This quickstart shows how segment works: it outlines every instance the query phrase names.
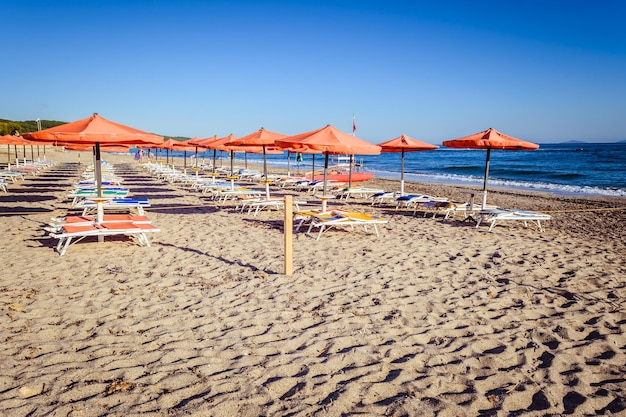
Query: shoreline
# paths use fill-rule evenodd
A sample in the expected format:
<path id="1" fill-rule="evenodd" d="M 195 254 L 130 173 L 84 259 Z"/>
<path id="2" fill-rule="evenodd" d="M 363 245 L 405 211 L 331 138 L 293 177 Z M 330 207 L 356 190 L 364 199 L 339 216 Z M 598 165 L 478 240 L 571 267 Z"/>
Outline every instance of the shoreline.
<path id="1" fill-rule="evenodd" d="M 529 185 L 518 184 L 512 180 L 507 180 L 490 178 L 489 188 L 493 187 L 524 191 L 528 191 L 545 192 L 557 195 L 569 196 L 594 197 L 607 197 L 626 198 L 626 191 L 620 191 L 621 195 L 617 195 L 614 190 L 585 186 L 560 184 L 540 183 Z M 460 177 L 455 179 L 444 176 L 441 174 L 430 174 L 405 172 L 405 182 L 432 183 L 454 186 L 464 186 L 478 188 L 482 188 L 482 178 L 477 178 L 473 179 Z M 400 171 L 384 171 L 367 169 L 364 171 L 374 173 L 376 178 L 386 179 L 400 181 Z M 287 172 L 286 163 L 275 164 L 270 160 L 267 167 L 271 167 L 282 172 Z M 248 165 L 253 165 L 259 167 L 262 165 L 262 161 L 253 160 L 255 161 L 248 161 Z M 236 158 L 234 162 L 238 165 L 243 165 L 245 160 Z M 322 161 L 320 165 L 316 164 L 316 171 L 320 170 L 324 166 Z M 501 185 L 500 182 L 511 183 L 508 185 Z M 228 164 L 227 158 L 221 161 Z M 496 184 L 492 184 L 495 180 Z"/>
<path id="2" fill-rule="evenodd" d="M 142 247 L 129 238 L 106 238 L 103 243 L 88 240 L 72 245 L 62 258 L 53 249 L 55 242 L 41 228 L 52 218 L 72 213 L 65 197 L 92 154 L 71 152 L 48 153 L 47 158 L 61 163 L 10 187 L 7 194 L 0 193 L 3 267 L 0 277 L 0 338 L 3 342 L 0 410 L 8 415 L 209 416 L 337 415 L 438 416 L 514 415 L 528 417 L 551 415 L 623 415 L 626 410 L 626 351 L 626 277 L 626 198 L 564 197 L 543 193 L 490 189 L 488 202 L 506 207 L 549 212 L 553 219 L 544 223 L 544 233 L 516 222 L 495 227 L 493 231 L 457 220 L 444 221 L 389 207 L 372 207 L 366 200 L 329 201 L 334 206 L 383 216 L 390 223 L 380 226 L 380 237 L 360 229 L 329 230 L 318 242 L 301 231 L 293 235 L 294 274 L 283 275 L 283 212 L 263 211 L 256 216 L 235 209 L 235 203 L 219 204 L 182 185 L 157 179 L 129 156 L 107 155 L 103 158 L 114 164 L 134 196 L 151 199 L 146 215 L 162 231 L 150 237 L 152 247 Z M 406 182 L 406 190 L 464 200 L 468 187 Z M 272 187 L 273 196 L 293 194 L 315 207 L 320 201 L 310 194 Z M 399 189 L 399 181 L 374 178 L 363 186 Z"/>

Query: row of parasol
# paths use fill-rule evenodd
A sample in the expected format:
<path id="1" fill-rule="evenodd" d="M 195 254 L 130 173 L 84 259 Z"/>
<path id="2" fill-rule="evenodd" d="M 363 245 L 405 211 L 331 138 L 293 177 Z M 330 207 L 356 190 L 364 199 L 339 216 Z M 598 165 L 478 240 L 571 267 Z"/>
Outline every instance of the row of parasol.
<path id="1" fill-rule="evenodd" d="M 326 193 L 326 175 L 329 154 L 362 155 L 377 155 L 381 152 L 402 152 L 401 183 L 401 194 L 404 194 L 404 153 L 437 149 L 438 146 L 422 142 L 404 135 L 394 139 L 375 145 L 344 132 L 330 125 L 321 128 L 290 136 L 270 131 L 263 128 L 239 139 L 232 134 L 222 138 L 213 137 L 205 139 L 194 138 L 187 141 L 164 141 L 163 137 L 108 120 L 95 113 L 90 117 L 36 132 L 25 133 L 20 140 L 27 140 L 29 144 L 51 144 L 69 147 L 93 147 L 95 163 L 95 173 L 98 195 L 101 196 L 100 152 L 102 146 L 173 147 L 170 149 L 189 150 L 200 148 L 209 149 L 240 150 L 263 153 L 263 171 L 266 187 L 266 195 L 269 199 L 269 191 L 266 154 L 270 152 L 288 150 L 292 152 L 324 154 L 324 197 Z M 489 128 L 485 131 L 460 138 L 443 142 L 443 146 L 455 148 L 486 149 L 487 153 L 485 167 L 482 206 L 486 205 L 490 155 L 492 149 L 515 150 L 536 150 L 540 145 L 518 139 Z M 10 143 L 15 137 L 0 136 L 0 143 Z"/>

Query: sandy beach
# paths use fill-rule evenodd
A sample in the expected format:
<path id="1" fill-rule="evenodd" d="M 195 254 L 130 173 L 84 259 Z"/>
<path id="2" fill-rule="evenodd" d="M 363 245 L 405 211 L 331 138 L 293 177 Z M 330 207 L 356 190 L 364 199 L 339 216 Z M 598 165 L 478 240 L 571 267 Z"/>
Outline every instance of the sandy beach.
<path id="1" fill-rule="evenodd" d="M 488 201 L 502 207 L 540 211 L 551 215 L 542 232 L 516 221 L 489 228 L 457 220 L 445 221 L 389 206 L 372 207 L 367 200 L 330 201 L 330 205 L 379 215 L 390 221 L 380 227 L 380 237 L 362 230 L 330 230 L 317 240 L 300 231 L 293 236 L 293 275 L 284 275 L 282 211 L 262 211 L 256 216 L 234 210 L 234 203 L 219 204 L 186 187 L 158 180 L 129 155 L 106 155 L 135 197 L 149 197 L 151 205 L 145 213 L 162 232 L 151 235 L 148 248 L 127 237 L 107 237 L 103 243 L 86 240 L 71 246 L 63 257 L 53 250 L 56 243 L 43 228 L 52 218 L 73 213 L 66 196 L 90 159 L 90 154 L 49 150 L 46 157 L 59 163 L 0 192 L 1 255 L 0 286 L 1 327 L 0 416 L 405 416 L 626 416 L 626 311 L 626 199 L 573 197 L 492 189 Z M 467 201 L 467 189 L 450 185 L 407 183 L 406 190 Z M 272 187 L 272 195 L 292 194 L 315 205 L 319 201 L 310 194 Z M 398 181 L 374 179 L 364 186 L 398 191 Z"/>

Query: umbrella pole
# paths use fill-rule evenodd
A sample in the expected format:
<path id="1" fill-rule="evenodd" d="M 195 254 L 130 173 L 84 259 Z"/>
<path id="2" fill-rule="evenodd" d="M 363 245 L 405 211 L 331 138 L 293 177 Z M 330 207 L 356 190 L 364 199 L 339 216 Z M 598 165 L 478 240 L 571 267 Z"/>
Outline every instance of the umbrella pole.
<path id="1" fill-rule="evenodd" d="M 490 156 L 491 148 L 487 148 L 487 152 L 485 168 L 484 176 L 483 193 L 482 204 L 481 209 L 484 210 L 486 206 L 487 202 L 487 185 L 489 170 Z"/>
<path id="2" fill-rule="evenodd" d="M 400 195 L 403 196 L 405 195 L 404 188 L 404 166 L 405 150 L 406 149 L 402 148 L 401 159 L 401 170 L 400 189 Z"/>
<path id="3" fill-rule="evenodd" d="M 267 169 L 266 152 L 266 148 L 265 144 L 262 145 L 263 153 L 263 160 L 264 164 L 263 165 L 264 171 L 265 185 L 266 197 L 269 201 L 270 197 L 270 193 L 268 176 Z"/>
<path id="4" fill-rule="evenodd" d="M 231 190 L 234 190 L 234 169 L 233 164 L 234 156 L 234 152 L 232 149 L 230 152 L 230 174 L 231 186 Z"/>
<path id="5" fill-rule="evenodd" d="M 94 151 L 94 156 L 95 162 L 94 169 L 94 173 L 96 181 L 97 193 L 96 206 L 97 210 L 96 223 L 100 225 L 103 221 L 104 214 L 102 194 L 102 179 L 100 146 L 99 142 L 95 142 Z M 98 238 L 98 242 L 104 242 L 104 236 L 99 234 Z"/>
<path id="6" fill-rule="evenodd" d="M 323 177 L 323 185 L 322 206 L 322 212 L 326 214 L 327 203 L 327 199 L 326 195 L 327 189 L 327 173 L 328 165 L 329 153 L 327 150 L 325 153 L 325 159 Z"/>
<path id="7" fill-rule="evenodd" d="M 215 148 L 213 154 L 213 158 L 212 173 L 213 173 L 212 177 L 213 183 L 215 182 L 216 174 L 216 150 Z"/>
<path id="8" fill-rule="evenodd" d="M 355 155 L 350 154 L 349 159 L 349 181 L 348 188 L 349 190 L 352 186 L 352 174 L 353 160 L 353 156 Z"/>
<path id="9" fill-rule="evenodd" d="M 312 154 L 312 166 L 311 177 L 311 181 L 315 180 L 314 179 L 315 165 L 315 154 Z"/>

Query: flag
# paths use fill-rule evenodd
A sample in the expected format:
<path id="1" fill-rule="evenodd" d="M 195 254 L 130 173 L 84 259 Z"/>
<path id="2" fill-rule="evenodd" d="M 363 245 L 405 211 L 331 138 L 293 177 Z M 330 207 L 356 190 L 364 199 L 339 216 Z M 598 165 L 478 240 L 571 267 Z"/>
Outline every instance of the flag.
<path id="1" fill-rule="evenodd" d="M 355 133 L 357 128 L 356 127 L 356 117 L 353 113 L 353 136 Z"/>

